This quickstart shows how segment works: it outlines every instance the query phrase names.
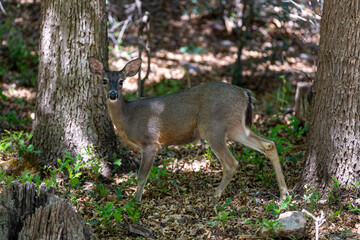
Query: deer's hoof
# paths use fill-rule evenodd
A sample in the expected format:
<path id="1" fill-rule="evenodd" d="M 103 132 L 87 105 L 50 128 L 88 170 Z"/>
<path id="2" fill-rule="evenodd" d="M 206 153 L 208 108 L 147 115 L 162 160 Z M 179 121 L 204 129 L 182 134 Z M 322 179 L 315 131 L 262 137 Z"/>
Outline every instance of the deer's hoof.
<path id="1" fill-rule="evenodd" d="M 282 201 L 286 199 L 286 197 L 290 195 L 287 189 L 283 191 L 280 193 L 280 200 Z"/>
<path id="2" fill-rule="evenodd" d="M 142 198 L 141 194 L 137 194 L 136 192 L 135 199 L 137 202 L 141 202 L 141 198 Z"/>
<path id="3" fill-rule="evenodd" d="M 213 197 L 215 199 L 213 200 L 219 201 L 221 197 L 221 193 L 222 195 L 221 191 L 216 190 Z"/>

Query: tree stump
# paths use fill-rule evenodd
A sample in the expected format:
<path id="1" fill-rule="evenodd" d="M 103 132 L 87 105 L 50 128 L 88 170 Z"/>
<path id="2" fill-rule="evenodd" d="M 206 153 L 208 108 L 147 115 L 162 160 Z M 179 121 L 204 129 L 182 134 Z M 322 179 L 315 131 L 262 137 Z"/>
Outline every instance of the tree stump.
<path id="1" fill-rule="evenodd" d="M 295 116 L 297 120 L 299 120 L 302 125 L 308 125 L 309 122 L 310 106 L 312 95 L 312 83 L 308 82 L 298 82 L 297 85 L 296 89 L 295 102 Z"/>
<path id="2" fill-rule="evenodd" d="M 15 239 L 28 240 L 47 239 L 45 240 L 60 239 L 66 240 L 77 239 L 84 240 L 93 239 L 93 232 L 91 228 L 79 214 L 74 211 L 70 203 L 63 199 L 55 195 L 53 188 L 47 189 L 43 183 L 40 187 L 38 196 L 36 193 L 36 186 L 32 183 L 19 184 L 18 182 L 4 187 L 0 195 L 0 239 L 7 239 L 11 240 Z"/>

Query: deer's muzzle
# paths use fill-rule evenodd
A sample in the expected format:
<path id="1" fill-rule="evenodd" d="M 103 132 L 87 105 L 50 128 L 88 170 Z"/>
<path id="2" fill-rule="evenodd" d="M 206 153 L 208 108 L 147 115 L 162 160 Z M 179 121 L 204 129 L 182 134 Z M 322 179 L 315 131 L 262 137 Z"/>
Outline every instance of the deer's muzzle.
<path id="1" fill-rule="evenodd" d="M 112 91 L 108 93 L 108 98 L 111 100 L 117 100 L 119 96 L 117 92 L 113 91 Z"/>

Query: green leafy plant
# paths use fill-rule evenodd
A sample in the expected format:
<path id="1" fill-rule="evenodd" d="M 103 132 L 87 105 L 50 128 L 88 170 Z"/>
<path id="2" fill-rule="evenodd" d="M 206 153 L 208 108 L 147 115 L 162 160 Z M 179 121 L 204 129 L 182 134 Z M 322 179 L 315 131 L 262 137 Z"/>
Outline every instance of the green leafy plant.
<path id="1" fill-rule="evenodd" d="M 97 212 L 99 216 L 99 220 L 97 221 L 89 222 L 90 224 L 95 225 L 100 225 L 104 227 L 108 225 L 112 222 L 113 218 L 117 221 L 121 221 L 122 217 L 121 211 L 122 213 L 123 209 L 124 208 L 115 208 L 114 205 L 117 202 L 115 201 L 111 202 L 107 202 L 105 206 L 102 206 L 100 205 L 95 202 L 93 202 L 96 207 L 97 207 L 96 212 Z"/>
<path id="2" fill-rule="evenodd" d="M 351 212 L 359 212 L 360 214 L 360 210 L 359 206 L 355 205 L 353 205 L 353 204 L 349 202 L 348 205 L 348 210 Z"/>
<path id="3" fill-rule="evenodd" d="M 20 182 L 24 184 L 24 183 L 29 182 L 31 183 L 34 178 L 34 175 L 30 173 L 30 171 L 29 170 L 25 170 L 22 175 L 17 176 L 17 177 L 20 181 Z"/>
<path id="4" fill-rule="evenodd" d="M 284 163 L 288 161 L 292 163 L 294 167 L 296 167 L 296 163 L 298 159 L 303 157 L 303 153 L 301 151 L 299 154 L 295 155 L 287 155 L 285 158 L 285 159 Z"/>
<path id="5" fill-rule="evenodd" d="M 99 200 L 106 196 L 106 195 L 109 191 L 109 189 L 108 189 L 101 183 L 97 184 L 96 184 L 93 191 L 90 193 L 90 197 L 91 196 L 97 200 Z"/>
<path id="6" fill-rule="evenodd" d="M 287 128 L 288 134 L 291 135 L 292 135 L 297 139 L 305 134 L 305 133 L 308 129 L 308 126 L 302 126 L 300 125 L 300 121 L 295 118 L 294 116 L 290 116 L 289 119 L 290 121 L 289 126 L 293 127 L 291 128 Z"/>
<path id="7" fill-rule="evenodd" d="M 271 212 L 274 217 L 278 217 L 281 211 L 286 209 L 288 208 L 291 201 L 292 197 L 293 196 L 289 195 L 281 202 L 280 206 L 277 205 L 274 200 L 268 205 L 266 205 L 264 204 L 265 211 L 270 212 Z"/>
<path id="8" fill-rule="evenodd" d="M 14 179 L 13 176 L 9 176 L 5 175 L 5 177 L 4 175 L 2 179 L 4 183 L 4 185 L 6 185 L 10 184 L 13 180 Z"/>
<path id="9" fill-rule="evenodd" d="M 353 188 L 358 189 L 360 188 L 360 181 L 356 182 L 356 181 L 353 180 L 355 179 L 351 179 L 351 180 L 353 183 Z"/>
<path id="10" fill-rule="evenodd" d="M 162 166 L 163 167 L 152 167 L 152 168 L 149 175 L 148 182 L 151 181 L 157 181 L 162 182 L 162 177 L 169 175 L 168 171 L 166 170 L 167 164 L 165 161 Z"/>
<path id="11" fill-rule="evenodd" d="M 186 53 L 193 54 L 202 54 L 206 52 L 206 49 L 192 45 L 188 45 L 188 46 L 181 47 L 180 49 L 180 53 L 182 54 Z"/>
<path id="12" fill-rule="evenodd" d="M 138 222 L 140 217 L 140 210 L 136 203 L 132 202 L 127 202 L 123 207 L 125 210 L 130 219 L 133 224 L 134 222 L 134 224 Z"/>
<path id="13" fill-rule="evenodd" d="M 0 169 L 0 179 L 2 180 L 5 175 L 6 177 L 6 171 L 4 171 L 1 167 Z"/>
<path id="14" fill-rule="evenodd" d="M 25 41 L 22 35 L 22 29 L 18 25 L 14 25 L 14 15 L 10 15 L 6 19 L 3 24 L 0 24 L 0 35 L 6 40 L 7 44 L 5 50 L 4 57 L 0 61 L 0 76 L 5 72 L 11 71 L 15 73 L 14 78 L 22 84 L 29 84 L 35 85 L 37 78 L 37 71 L 36 67 L 38 64 L 38 56 L 33 50 L 36 43 Z"/>
<path id="15" fill-rule="evenodd" d="M 333 213 L 331 217 L 331 221 L 333 221 L 339 214 L 340 216 L 340 214 L 342 211 L 342 209 L 339 210 Z"/>
<path id="16" fill-rule="evenodd" d="M 88 171 L 88 175 L 91 177 L 95 184 L 96 184 L 99 177 L 102 173 L 103 172 L 103 168 L 101 167 L 101 163 L 103 159 L 98 158 L 96 154 L 94 154 L 93 149 L 92 151 L 93 147 L 88 145 L 86 149 L 86 154 L 88 155 L 88 159 L 86 160 L 84 160 L 82 167 L 88 164 L 89 167 L 87 167 Z"/>
<path id="17" fill-rule="evenodd" d="M 3 90 L 1 88 L 0 90 L 0 98 L 5 101 L 6 100 L 9 98 L 7 96 L 3 94 Z"/>
<path id="18" fill-rule="evenodd" d="M 276 148 L 278 152 L 279 156 L 280 155 L 284 152 L 286 152 L 291 151 L 294 146 L 294 145 L 289 142 L 285 136 L 281 136 L 280 133 L 287 130 L 285 129 L 288 129 L 288 126 L 279 124 L 274 127 L 276 128 L 271 129 L 269 136 L 276 144 Z"/>
<path id="19" fill-rule="evenodd" d="M 113 158 L 114 160 L 113 165 L 115 166 L 113 170 L 111 171 L 114 173 L 116 172 L 118 168 L 122 165 L 122 159 L 117 158 L 117 154 L 115 153 L 113 153 Z"/>
<path id="20" fill-rule="evenodd" d="M 209 160 L 211 165 L 213 165 L 216 161 L 217 160 L 213 158 L 213 153 L 211 148 L 207 148 L 205 154 L 204 154 L 207 160 Z"/>
<path id="21" fill-rule="evenodd" d="M 6 171 L 5 171 L 0 168 L 0 179 L 2 182 L 2 184 L 7 185 L 11 183 L 13 179 L 13 176 L 10 176 L 6 175 Z"/>
<path id="22" fill-rule="evenodd" d="M 11 127 L 12 127 L 19 124 L 23 124 L 28 120 L 24 119 L 20 119 L 14 110 L 11 110 L 5 114 L 0 116 L 0 121 L 5 122 Z"/>
<path id="23" fill-rule="evenodd" d="M 282 85 L 278 92 L 277 100 L 279 101 L 281 105 L 280 108 L 282 110 L 286 109 L 285 108 L 293 98 L 293 94 L 294 90 L 290 82 L 287 81 L 284 75 L 281 75 L 280 78 L 282 81 Z"/>
<path id="24" fill-rule="evenodd" d="M 348 186 L 344 184 L 345 185 L 340 184 L 338 180 L 335 177 L 331 176 L 331 178 L 333 181 L 333 186 L 334 187 L 330 188 L 330 192 L 328 194 L 328 200 L 331 201 L 336 201 L 340 199 L 341 197 L 341 188 L 346 187 Z"/>
<path id="25" fill-rule="evenodd" d="M 16 152 L 18 153 L 18 157 L 22 157 L 27 153 L 32 153 L 36 154 L 40 153 L 40 151 L 34 149 L 34 145 L 28 143 L 31 139 L 33 135 L 33 133 L 25 133 L 22 131 L 17 131 L 11 132 L 7 130 L 6 129 L 4 134 L 3 132 L 2 138 L 0 141 L 0 151 L 5 151 L 10 154 Z"/>
<path id="26" fill-rule="evenodd" d="M 154 89 L 151 89 L 148 94 L 151 96 L 159 96 L 167 94 L 169 94 L 177 92 L 181 90 L 180 87 L 181 82 L 176 80 L 169 79 L 165 79 L 158 83 L 154 86 Z"/>
<path id="27" fill-rule="evenodd" d="M 216 210 L 216 214 L 217 216 L 214 221 L 207 223 L 212 226 L 216 226 L 219 224 L 225 226 L 228 222 L 234 215 L 234 211 L 233 211 L 227 207 L 231 203 L 231 199 L 230 198 L 226 199 L 224 204 L 217 203 Z"/>
<path id="28" fill-rule="evenodd" d="M 316 191 L 314 186 L 310 188 L 306 185 L 304 187 L 306 190 L 303 196 L 303 201 L 305 202 L 309 202 L 310 208 L 313 211 L 316 207 L 318 203 L 318 202 L 321 198 L 322 197 L 320 193 Z"/>
<path id="29" fill-rule="evenodd" d="M 283 225 L 277 220 L 271 220 L 273 219 L 269 220 L 264 218 L 262 218 L 262 222 L 259 222 L 260 226 L 261 226 L 268 230 L 269 232 L 274 233 L 278 231 Z"/>
<path id="30" fill-rule="evenodd" d="M 297 237 L 291 236 L 290 237 L 289 236 L 290 240 L 297 240 L 301 239 L 301 237 Z"/>
<path id="31" fill-rule="evenodd" d="M 55 175 L 57 172 L 61 172 L 68 176 L 69 179 L 68 190 L 78 187 L 80 183 L 81 179 L 82 178 L 80 178 L 83 173 L 80 169 L 85 166 L 86 163 L 84 162 L 82 157 L 81 155 L 77 155 L 75 159 L 71 156 L 70 152 L 66 152 L 63 158 L 64 159 L 56 159 L 60 166 L 61 167 L 54 171 Z"/>
<path id="32" fill-rule="evenodd" d="M 39 192 L 39 187 L 43 181 L 40 176 L 41 175 L 34 175 L 33 180 L 36 186 L 37 192 L 38 194 Z"/>
<path id="33" fill-rule="evenodd" d="M 253 163 L 256 166 L 257 172 L 261 172 L 263 170 L 265 161 L 265 158 L 264 158 L 257 152 L 251 149 L 247 148 L 243 148 L 243 154 L 240 156 L 243 161 L 248 163 L 249 162 Z"/>
<path id="34" fill-rule="evenodd" d="M 262 183 L 270 183 L 270 184 L 274 182 L 274 177 L 273 179 L 274 172 L 272 171 L 264 171 L 264 168 L 266 159 L 263 155 L 256 151 L 252 149 L 247 148 L 243 148 L 242 154 L 241 154 L 236 157 L 239 158 L 243 161 L 247 163 L 252 163 L 256 168 L 256 172 L 255 176 L 260 179 Z"/>
<path id="35" fill-rule="evenodd" d="M 118 200 L 122 200 L 121 199 L 123 196 L 121 188 L 118 188 L 117 192 L 116 190 L 116 195 L 118 199 Z"/>

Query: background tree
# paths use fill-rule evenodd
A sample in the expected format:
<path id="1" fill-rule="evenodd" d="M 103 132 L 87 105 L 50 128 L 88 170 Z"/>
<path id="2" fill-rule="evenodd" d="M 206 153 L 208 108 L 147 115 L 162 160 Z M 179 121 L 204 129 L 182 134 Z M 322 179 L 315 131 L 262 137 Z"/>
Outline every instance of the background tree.
<path id="1" fill-rule="evenodd" d="M 340 1 L 325 1 L 321 23 L 321 37 L 318 58 L 318 68 L 314 85 L 314 95 L 310 123 L 306 164 L 300 186 L 308 185 L 318 187 L 320 191 L 325 192 L 333 183 L 332 177 L 336 178 L 341 184 L 351 184 L 351 180 L 360 181 L 360 134 L 359 127 L 360 117 L 359 113 L 360 107 L 360 100 L 359 96 L 360 88 L 359 78 L 360 74 L 360 60 L 359 56 L 360 48 L 360 20 L 359 0 L 342 0 Z"/>
<path id="2" fill-rule="evenodd" d="M 244 82 L 242 71 L 243 71 L 243 64 L 241 59 L 242 55 L 242 49 L 246 46 L 248 38 L 250 34 L 250 27 L 254 22 L 254 1 L 244 0 L 242 9 L 240 9 L 240 1 L 237 1 L 234 8 L 237 16 L 239 18 L 234 28 L 234 32 L 236 33 L 237 41 L 237 45 L 238 51 L 236 61 L 233 66 L 232 73 L 232 84 L 239 86 L 243 86 Z"/>
<path id="3" fill-rule="evenodd" d="M 34 134 L 33 141 L 35 148 L 41 150 L 41 154 L 35 157 L 42 164 L 53 164 L 68 151 L 75 155 L 84 151 L 90 145 L 97 146 L 96 151 L 101 156 L 112 155 L 116 150 L 116 137 L 111 123 L 107 113 L 101 87 L 94 77 L 90 75 L 87 58 L 91 56 L 96 56 L 106 61 L 108 48 L 105 6 L 105 0 L 88 1 L 84 0 L 74 2 L 63 0 L 59 1 L 45 0 L 41 2 L 41 33 L 39 45 L 39 69 L 36 102 L 35 119 L 33 123 L 33 130 Z"/>
<path id="4" fill-rule="evenodd" d="M 63 0 L 54 3 L 42 2 L 50 8 L 43 18 L 51 20 L 41 28 L 49 33 L 40 46 L 40 0 L 29 1 L 12 0 L 2 2 L 7 15 L 0 12 L 0 182 L 5 206 L 12 203 L 6 200 L 14 198 L 14 192 L 23 193 L 37 202 L 40 198 L 32 194 L 37 187 L 53 184 L 57 193 L 69 200 L 95 231 L 95 238 L 104 239 L 136 238 L 132 232 L 153 232 L 153 239 L 204 238 L 219 238 L 236 239 L 240 236 L 263 239 L 262 230 L 277 218 L 280 209 L 274 204 L 278 192 L 270 163 L 264 157 L 246 149 L 242 145 L 229 143 L 229 147 L 241 164 L 224 197 L 217 202 L 212 201 L 212 193 L 219 182 L 220 163 L 203 142 L 179 148 L 170 146 L 160 150 L 149 178 L 141 208 L 133 202 L 135 183 L 131 173 L 118 174 L 104 181 L 91 169 L 82 172 L 81 176 L 70 178 L 67 171 L 78 166 L 73 164 L 59 170 L 54 183 L 52 174 L 43 176 L 29 165 L 19 167 L 25 153 L 37 151 L 30 141 L 35 112 L 35 88 L 38 72 L 38 47 L 47 43 L 60 53 L 48 52 L 50 57 L 42 59 L 42 69 L 52 73 L 53 80 L 41 84 L 40 91 L 47 91 L 45 87 L 50 88 L 54 93 L 41 95 L 56 100 L 61 104 L 56 105 L 43 98 L 42 111 L 60 119 L 75 113 L 63 111 L 63 116 L 52 112 L 71 104 L 86 116 L 93 108 L 88 102 L 101 104 L 101 90 L 98 95 L 90 96 L 98 86 L 82 71 L 88 71 L 86 57 L 92 55 L 106 61 L 106 33 L 97 34 L 94 27 L 84 34 L 85 25 L 99 21 L 95 13 L 76 14 L 77 18 L 70 16 L 75 11 L 83 13 L 86 3 L 64 8 Z M 311 1 L 311 9 L 308 0 L 287 1 L 277 0 L 254 0 L 253 19 L 247 28 L 241 28 L 248 34 L 241 52 L 243 87 L 250 89 L 256 96 L 254 126 L 259 134 L 270 137 L 277 143 L 287 184 L 292 188 L 299 182 L 305 162 L 306 142 L 303 135 L 305 130 L 290 112 L 294 105 L 295 85 L 315 78 L 319 38 L 317 23 L 322 12 L 317 0 Z M 233 82 L 232 68 L 238 57 L 238 34 L 235 26 L 244 9 L 242 0 L 236 12 L 234 8 L 235 0 L 207 0 L 191 1 L 141 0 L 141 13 L 148 11 L 151 21 L 151 70 L 144 89 L 144 96 L 159 96 L 212 81 Z M 294 200 L 283 203 L 280 212 L 306 209 L 318 217 L 320 208 L 331 220 L 324 223 L 320 229 L 320 238 L 359 239 L 358 225 L 360 186 L 352 188 L 349 194 L 342 194 L 333 184 L 332 195 L 321 195 L 311 189 Z M 138 57 L 138 46 L 139 0 L 107 0 L 110 69 L 120 69 L 131 59 Z M 124 82 L 124 97 L 128 100 L 136 99 L 137 79 L 132 77 Z M 340 92 L 348 90 L 335 84 L 344 85 L 356 93 L 353 82 L 340 82 L 339 77 L 334 84 L 344 99 L 337 100 L 341 105 L 353 96 Z M 4 183 L 13 186 L 10 181 L 35 183 L 31 191 L 26 187 L 21 191 L 4 191 Z M 122 145 L 121 158 L 135 167 L 139 156 Z M 308 219 L 304 239 L 314 238 L 315 225 Z M 239 217 L 232 217 L 226 213 L 239 212 L 244 216 L 253 216 L 251 221 L 239 221 Z M 75 87 L 78 82 L 66 76 L 68 71 L 80 71 L 76 75 L 83 85 Z M 67 95 L 87 93 L 90 97 L 84 101 L 80 96 L 65 102 Z M 89 45 L 90 38 L 104 39 L 104 45 Z M 43 120 L 39 118 L 36 126 L 59 123 L 47 119 Z M 163 222 L 159 216 L 174 216 L 174 221 Z M 346 34 L 333 36 L 325 35 L 339 42 Z M 73 23 L 69 29 L 60 26 L 65 20 Z M 333 130 L 327 121 L 325 134 L 329 135 Z M 36 211 L 36 219 L 44 219 L 43 211 Z M 329 196 L 329 204 L 324 204 L 319 198 Z M 46 139 L 48 133 L 43 140 L 49 149 L 49 143 L 55 139 Z M 92 130 L 95 122 L 83 122 Z M 317 118 L 325 121 L 326 114 L 320 113 Z M 70 56 L 73 69 L 66 69 Z M 3 208 L 9 213 L 9 209 L 24 209 L 15 204 L 14 208 Z M 71 120 L 69 124 L 76 125 L 83 120 Z M 53 162 L 57 157 L 51 155 L 47 163 Z M 329 101 L 333 101 L 334 97 L 321 95 Z M 263 208 L 259 208 L 255 197 L 261 201 Z M 50 209 L 52 213 L 58 213 L 47 205 L 43 210 Z M 344 124 L 349 115 L 343 114 Z M 341 67 L 341 63 L 337 62 L 332 66 Z M 345 144 L 336 139 L 332 143 Z M 25 235 L 34 228 L 26 228 Z M 28 222 L 32 225 L 39 222 L 32 220 Z M 20 220 L 24 220 L 23 214 L 18 214 Z M 104 121 L 102 116 L 93 120 Z M 146 61 L 146 55 L 144 50 L 142 57 Z M 166 236 L 161 233 L 165 226 Z M 13 221 L 4 214 L 4 219 Z M 332 10 L 339 14 L 336 6 Z M 84 62 L 80 62 L 79 51 Z M 62 86 L 66 82 L 71 88 Z M 71 141 L 78 141 L 75 135 Z M 322 90 L 319 83 L 317 92 Z M 204 224 L 203 218 L 210 219 Z M 349 7 L 341 1 L 341 6 Z M 198 211 L 188 211 L 189 207 Z M 84 37 L 79 38 L 75 31 Z M 147 68 L 144 60 L 142 67 Z M 60 86 L 63 92 L 56 90 Z M 322 61 L 329 61 L 323 56 Z M 122 167 L 123 172 L 129 169 Z"/>

